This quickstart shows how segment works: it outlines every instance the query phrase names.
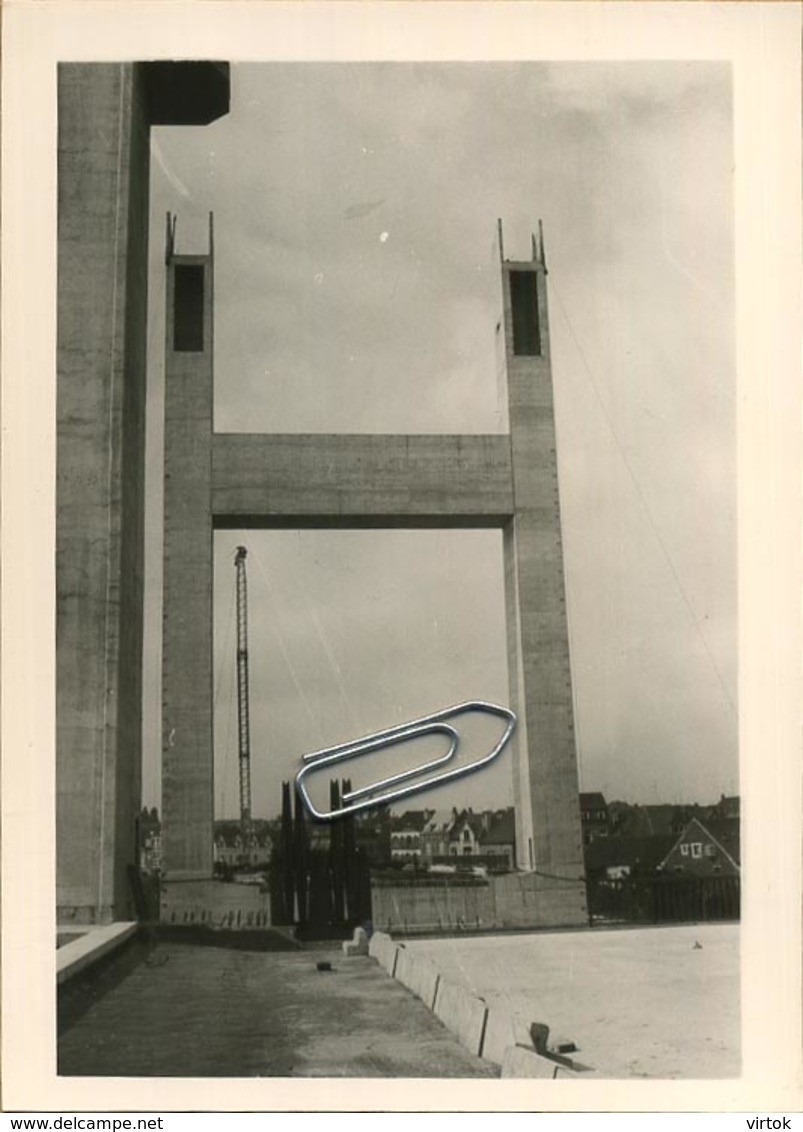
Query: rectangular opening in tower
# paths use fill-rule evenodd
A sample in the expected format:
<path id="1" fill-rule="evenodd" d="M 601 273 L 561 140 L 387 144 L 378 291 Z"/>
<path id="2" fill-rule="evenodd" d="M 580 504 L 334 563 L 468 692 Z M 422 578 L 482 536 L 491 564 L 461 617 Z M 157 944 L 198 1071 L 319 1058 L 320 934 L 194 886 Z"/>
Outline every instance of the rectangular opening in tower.
<path id="1" fill-rule="evenodd" d="M 541 354 L 541 341 L 538 309 L 537 274 L 533 271 L 511 271 L 510 276 L 510 285 L 513 331 L 513 353 L 518 356 L 537 356 Z"/>
<path id="2" fill-rule="evenodd" d="M 204 347 L 204 266 L 192 264 L 175 264 L 173 345 L 176 352 L 201 352 Z"/>

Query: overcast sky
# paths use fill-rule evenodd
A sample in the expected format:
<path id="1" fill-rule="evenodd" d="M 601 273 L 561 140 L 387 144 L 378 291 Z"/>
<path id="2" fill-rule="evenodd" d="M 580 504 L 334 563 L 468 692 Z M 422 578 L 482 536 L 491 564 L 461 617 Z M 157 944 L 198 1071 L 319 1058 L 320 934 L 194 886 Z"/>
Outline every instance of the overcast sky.
<path id="1" fill-rule="evenodd" d="M 149 546 L 144 801 L 159 804 L 160 463 L 164 276 L 164 211 L 178 213 L 178 251 L 206 251 L 206 213 L 216 213 L 216 428 L 221 431 L 505 432 L 506 407 L 494 333 L 501 303 L 495 220 L 503 218 L 507 255 L 528 258 L 531 231 L 544 219 L 564 539 L 581 787 L 632 801 L 712 800 L 738 790 L 736 691 L 735 414 L 731 95 L 728 65 L 688 63 L 548 64 L 302 64 L 234 65 L 230 115 L 207 128 L 153 130 L 149 438 Z M 295 774 L 302 753 L 474 697 L 508 703 L 500 534 L 492 531 L 221 532 L 216 538 L 216 803 L 219 817 L 238 813 L 234 677 L 234 546 L 248 549 L 254 813 L 271 817 L 280 807 L 279 783 Z M 513 801 L 510 756 L 504 753 L 495 767 L 409 804 L 502 806 Z"/>

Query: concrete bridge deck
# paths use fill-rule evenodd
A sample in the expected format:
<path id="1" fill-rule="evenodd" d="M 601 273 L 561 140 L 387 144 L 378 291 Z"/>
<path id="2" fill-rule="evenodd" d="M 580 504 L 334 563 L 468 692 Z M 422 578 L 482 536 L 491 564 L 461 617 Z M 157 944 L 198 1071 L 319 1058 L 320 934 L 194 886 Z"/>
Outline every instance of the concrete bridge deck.
<path id="1" fill-rule="evenodd" d="M 126 974 L 93 1001 L 59 1011 L 63 1027 L 58 1046 L 58 1073 L 67 1076 L 130 1077 L 380 1077 L 441 1078 L 498 1077 L 498 1070 L 467 1052 L 423 1004 L 367 957 L 346 958 L 335 948 L 260 952 L 161 942 L 151 949 L 134 943 L 141 951 L 134 966 L 129 952 Z M 332 971 L 318 972 L 318 961 L 331 961 Z"/>
<path id="2" fill-rule="evenodd" d="M 528 1023 L 545 1022 L 555 1036 L 564 1036 L 577 1042 L 579 1060 L 595 1068 L 594 1078 L 719 1079 L 740 1075 L 740 1043 L 739 924 L 705 924 L 430 939 L 404 939 L 405 948 L 415 955 L 426 956 L 444 977 Z"/>

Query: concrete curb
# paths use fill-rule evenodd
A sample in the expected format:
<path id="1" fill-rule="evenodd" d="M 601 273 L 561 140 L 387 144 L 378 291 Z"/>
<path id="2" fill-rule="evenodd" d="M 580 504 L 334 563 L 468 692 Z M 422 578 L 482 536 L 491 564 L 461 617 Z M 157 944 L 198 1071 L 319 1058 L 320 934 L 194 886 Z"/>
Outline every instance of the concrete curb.
<path id="1" fill-rule="evenodd" d="M 376 932 L 372 935 L 369 945 L 369 955 L 377 960 L 390 976 L 394 978 L 397 956 L 399 949 L 388 934 L 381 932 Z"/>
<path id="2" fill-rule="evenodd" d="M 501 1068 L 501 1078 L 543 1078 L 554 1079 L 559 1076 L 568 1077 L 577 1075 L 562 1066 L 540 1055 L 534 1050 L 515 1045 L 509 1047 L 505 1050 Z"/>
<path id="3" fill-rule="evenodd" d="M 395 973 L 395 978 L 422 1000 L 429 1010 L 434 1010 L 440 979 L 440 975 L 436 969 L 429 961 L 413 957 L 412 953 L 402 947 L 397 950 L 397 959 Z"/>
<path id="4" fill-rule="evenodd" d="M 484 1002 L 469 993 L 462 988 L 441 978 L 438 984 L 433 1013 L 455 1034 L 464 1046 L 479 1057 L 482 1053 L 488 1010 Z"/>
<path id="5" fill-rule="evenodd" d="M 57 949 L 57 984 L 62 984 L 121 946 L 137 932 L 138 926 L 136 922 L 117 922 L 105 926 L 92 928 L 79 938 Z"/>
<path id="6" fill-rule="evenodd" d="M 484 1043 L 482 1053 L 483 1058 L 499 1066 L 504 1064 L 505 1054 L 508 1049 L 515 1046 L 531 1048 L 533 1044 L 530 1036 L 528 1022 L 496 1005 L 488 1009 Z"/>
<path id="7" fill-rule="evenodd" d="M 369 954 L 394 978 L 419 998 L 430 1009 L 470 1052 L 501 1068 L 501 1077 L 538 1078 L 575 1077 L 578 1071 L 590 1068 L 565 1059 L 565 1064 L 544 1056 L 535 1049 L 529 1023 L 524 1019 L 497 1006 L 489 1008 L 483 1000 L 444 978 L 429 960 L 417 956 L 402 945 L 396 944 L 386 932 L 374 932 L 369 944 Z"/>

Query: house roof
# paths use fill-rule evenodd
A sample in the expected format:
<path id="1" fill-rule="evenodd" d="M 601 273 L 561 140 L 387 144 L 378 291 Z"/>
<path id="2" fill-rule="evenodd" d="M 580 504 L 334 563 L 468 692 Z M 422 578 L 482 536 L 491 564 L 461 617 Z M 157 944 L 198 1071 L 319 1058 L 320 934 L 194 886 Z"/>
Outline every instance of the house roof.
<path id="1" fill-rule="evenodd" d="M 480 843 L 485 844 L 506 844 L 515 845 L 515 810 L 511 807 L 499 813 L 495 814 L 487 831 L 480 836 Z"/>
<path id="2" fill-rule="evenodd" d="M 728 819 L 738 819 L 740 816 L 740 795 L 728 796 L 723 794 L 718 802 L 708 808 L 707 813 L 708 817 L 713 820 Z"/>
<path id="3" fill-rule="evenodd" d="M 702 820 L 698 817 L 693 817 L 686 826 L 680 835 L 674 839 L 662 862 L 662 865 L 680 844 L 688 841 L 696 835 L 702 839 L 710 838 L 719 845 L 732 860 L 736 866 L 740 866 L 740 824 L 738 819 Z"/>
<path id="4" fill-rule="evenodd" d="M 408 811 L 398 816 L 393 816 L 391 822 L 391 832 L 398 833 L 421 832 L 432 814 L 432 810 L 418 810 L 414 811 Z"/>
<path id="5" fill-rule="evenodd" d="M 740 822 L 738 818 L 725 818 L 723 819 L 714 819 L 701 823 L 713 836 L 737 864 L 741 865 L 740 838 Z"/>
<path id="6" fill-rule="evenodd" d="M 422 832 L 429 833 L 446 833 L 452 828 L 457 816 L 455 809 L 440 809 L 433 812 L 426 822 Z"/>
<path id="7" fill-rule="evenodd" d="M 693 816 L 703 813 L 697 804 L 660 804 L 636 805 L 621 810 L 618 803 L 614 805 L 616 827 L 626 836 L 677 835 Z"/>
<path id="8" fill-rule="evenodd" d="M 608 808 L 604 796 L 601 792 L 581 792 L 579 796 L 581 810 L 603 810 Z"/>
<path id="9" fill-rule="evenodd" d="M 585 846 L 584 853 L 585 864 L 588 871 L 593 872 L 612 867 L 637 867 L 643 870 L 654 869 L 664 860 L 678 839 L 671 835 L 648 835 L 599 838 Z"/>
<path id="10" fill-rule="evenodd" d="M 235 847 L 241 843 L 242 828 L 239 819 L 221 819 L 214 822 L 214 839 L 216 843 L 225 845 L 229 847 Z M 257 818 L 252 824 L 252 844 L 264 846 L 273 841 L 266 821 Z"/>
<path id="11" fill-rule="evenodd" d="M 481 813 L 475 814 L 471 809 L 460 811 L 456 817 L 449 833 L 449 840 L 457 840 L 466 826 L 469 827 L 475 839 L 480 839 L 485 829 L 486 823 Z"/>

